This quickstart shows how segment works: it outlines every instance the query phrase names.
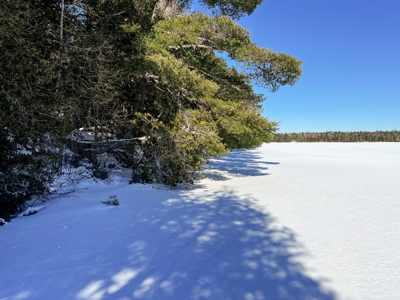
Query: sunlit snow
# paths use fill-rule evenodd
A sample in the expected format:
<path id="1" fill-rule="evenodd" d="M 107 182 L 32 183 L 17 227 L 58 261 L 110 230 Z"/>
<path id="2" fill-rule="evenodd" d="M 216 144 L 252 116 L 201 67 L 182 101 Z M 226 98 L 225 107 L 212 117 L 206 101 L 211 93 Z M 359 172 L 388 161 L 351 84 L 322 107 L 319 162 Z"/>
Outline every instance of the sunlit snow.
<path id="1" fill-rule="evenodd" d="M 44 205 L 40 203 L 36 214 L 25 217 L 21 215 L 0 228 L 0 300 L 41 299 L 95 300 L 166 299 L 241 299 L 250 300 L 271 299 L 322 300 L 357 299 L 361 300 L 376 299 L 398 300 L 400 296 L 400 143 L 359 143 L 355 144 L 325 143 L 271 143 L 257 149 L 234 151 L 226 157 L 215 160 L 204 170 L 205 178 L 192 187 L 182 186 L 172 189 L 158 185 L 129 185 L 126 179 L 115 177 L 112 182 L 95 184 L 84 181 L 75 186 L 75 192 L 61 194 Z M 113 195 L 118 199 L 120 206 L 107 206 L 101 203 Z"/>

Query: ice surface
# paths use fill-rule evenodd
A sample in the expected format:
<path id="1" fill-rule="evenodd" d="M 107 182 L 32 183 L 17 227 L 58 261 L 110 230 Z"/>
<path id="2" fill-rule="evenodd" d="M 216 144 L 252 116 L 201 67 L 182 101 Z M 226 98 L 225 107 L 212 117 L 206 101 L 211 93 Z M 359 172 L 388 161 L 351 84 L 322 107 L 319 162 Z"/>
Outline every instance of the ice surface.
<path id="1" fill-rule="evenodd" d="M 229 156 L 213 161 L 205 170 L 205 179 L 191 188 L 182 187 L 175 189 L 149 185 L 130 185 L 116 179 L 114 183 L 85 185 L 82 181 L 77 192 L 54 200 L 36 214 L 26 217 L 20 216 L 0 228 L 0 300 L 35 299 L 71 299 L 84 300 L 107 299 L 125 300 L 133 299 L 299 299 L 333 300 L 338 299 L 400 299 L 400 143 L 369 143 L 347 144 L 325 143 L 293 143 L 277 144 L 273 143 L 247 151 L 234 151 Z M 115 208 L 101 204 L 112 195 L 116 195 L 120 205 Z"/>

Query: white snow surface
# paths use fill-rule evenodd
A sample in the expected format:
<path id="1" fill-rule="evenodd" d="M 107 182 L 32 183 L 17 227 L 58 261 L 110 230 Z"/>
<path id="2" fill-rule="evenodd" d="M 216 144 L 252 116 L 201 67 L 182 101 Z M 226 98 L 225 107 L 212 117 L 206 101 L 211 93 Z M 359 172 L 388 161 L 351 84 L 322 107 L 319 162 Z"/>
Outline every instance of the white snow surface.
<path id="1" fill-rule="evenodd" d="M 42 300 L 161 299 L 294 299 L 298 300 L 381 299 L 400 300 L 400 143 L 270 143 L 256 149 L 232 152 L 226 157 L 215 160 L 205 169 L 205 178 L 194 186 L 172 189 L 157 185 L 128 185 L 125 179 L 117 178 L 111 183 L 80 183 L 73 194 L 60 194 L 34 215 L 16 218 L 0 228 L 0 300 L 38 299 Z M 121 205 L 114 207 L 101 204 L 115 194 Z"/>

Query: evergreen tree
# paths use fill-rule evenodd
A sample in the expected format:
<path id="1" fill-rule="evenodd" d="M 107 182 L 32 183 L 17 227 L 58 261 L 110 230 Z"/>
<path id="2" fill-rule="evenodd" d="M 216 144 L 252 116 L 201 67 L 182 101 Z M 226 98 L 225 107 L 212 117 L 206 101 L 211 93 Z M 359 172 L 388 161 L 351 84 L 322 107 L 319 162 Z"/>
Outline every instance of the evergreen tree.
<path id="1" fill-rule="evenodd" d="M 101 155 L 107 153 L 114 155 L 134 170 L 134 180 L 159 181 L 173 186 L 182 181 L 192 182 L 196 173 L 210 158 L 226 154 L 230 149 L 255 147 L 272 140 L 278 124 L 262 117 L 261 104 L 265 97 L 255 93 L 252 86 L 256 84 L 275 92 L 283 85 L 294 85 L 301 75 L 301 61 L 292 56 L 259 47 L 251 41 L 248 31 L 239 26 L 233 19 L 252 13 L 262 0 L 241 1 L 225 0 L 119 0 L 102 1 L 92 0 L 30 0 L 22 1 L 0 0 L 0 142 L 1 169 L 0 174 L 0 210 L 12 213 L 30 197 L 45 192 L 49 182 L 62 166 L 63 149 L 68 146 L 82 157 L 89 158 L 94 167 L 93 175 L 100 176 Z M 197 13 L 185 14 L 185 10 L 193 4 L 207 6 L 213 15 Z M 79 142 L 80 128 L 92 128 L 93 139 L 84 144 Z M 234 66 L 228 66 L 224 55 L 234 62 Z"/>

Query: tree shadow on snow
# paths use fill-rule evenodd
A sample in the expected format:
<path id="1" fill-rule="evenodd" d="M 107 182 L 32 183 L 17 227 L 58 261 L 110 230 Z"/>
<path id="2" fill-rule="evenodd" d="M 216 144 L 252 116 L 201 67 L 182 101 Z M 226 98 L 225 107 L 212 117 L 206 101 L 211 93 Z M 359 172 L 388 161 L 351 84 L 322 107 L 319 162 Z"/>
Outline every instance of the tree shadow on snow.
<path id="1" fill-rule="evenodd" d="M 275 162 L 261 161 L 259 155 L 248 150 L 232 150 L 227 156 L 220 158 L 212 160 L 208 165 L 204 167 L 203 172 L 204 177 L 213 180 L 220 181 L 227 180 L 233 177 L 254 176 L 263 176 L 268 175 L 267 170 L 269 165 L 276 165 L 280 162 Z"/>
<path id="2" fill-rule="evenodd" d="M 123 249 L 115 249 L 114 257 L 104 258 L 97 263 L 105 265 L 87 271 L 85 278 L 92 278 L 79 284 L 79 291 L 74 290 L 74 298 L 82 300 L 119 299 L 241 299 L 249 300 L 270 299 L 283 299 L 304 300 L 308 299 L 335 300 L 333 292 L 324 289 L 319 281 L 306 275 L 306 270 L 299 261 L 305 252 L 296 240 L 295 234 L 288 228 L 279 227 L 270 214 L 261 212 L 252 199 L 239 198 L 229 191 L 208 194 L 201 197 L 190 197 L 190 194 L 171 192 L 169 199 L 163 194 L 153 201 L 146 199 L 135 201 L 138 208 L 135 214 L 124 220 L 119 220 L 121 228 L 121 236 L 111 235 L 106 243 L 112 253 L 112 245 L 125 245 Z M 126 227 L 130 228 L 127 235 Z M 112 263 L 119 260 L 119 264 Z"/>

